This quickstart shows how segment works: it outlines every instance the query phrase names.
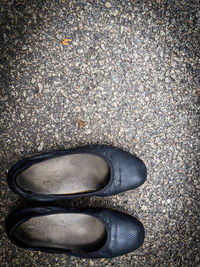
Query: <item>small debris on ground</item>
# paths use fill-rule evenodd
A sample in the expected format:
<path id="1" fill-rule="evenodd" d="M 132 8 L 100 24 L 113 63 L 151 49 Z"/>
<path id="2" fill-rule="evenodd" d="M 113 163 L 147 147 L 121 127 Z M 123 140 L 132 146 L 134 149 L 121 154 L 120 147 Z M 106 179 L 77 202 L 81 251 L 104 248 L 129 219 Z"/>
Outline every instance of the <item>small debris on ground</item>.
<path id="1" fill-rule="evenodd" d="M 67 46 L 69 42 L 73 41 L 70 39 L 65 38 L 62 42 L 63 45 Z"/>
<path id="2" fill-rule="evenodd" d="M 110 8 L 111 6 L 112 5 L 108 2 L 105 3 L 106 8 Z"/>
<path id="3" fill-rule="evenodd" d="M 78 128 L 79 129 L 83 128 L 86 124 L 85 122 L 79 119 L 77 120 Z"/>

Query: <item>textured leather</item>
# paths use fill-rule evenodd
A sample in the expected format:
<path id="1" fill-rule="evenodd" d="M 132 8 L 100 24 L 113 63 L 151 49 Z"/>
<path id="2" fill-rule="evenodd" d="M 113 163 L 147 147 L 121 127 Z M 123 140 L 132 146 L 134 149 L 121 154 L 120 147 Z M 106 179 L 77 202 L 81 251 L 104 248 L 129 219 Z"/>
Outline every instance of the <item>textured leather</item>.
<path id="1" fill-rule="evenodd" d="M 64 253 L 70 255 L 87 258 L 111 258 L 125 254 L 135 250 L 143 244 L 145 233 L 144 228 L 141 222 L 134 217 L 127 214 L 109 209 L 98 208 L 92 209 L 82 209 L 84 210 L 71 209 L 71 210 L 60 207 L 47 206 L 49 207 L 36 207 L 21 209 L 10 214 L 6 221 L 6 232 L 10 240 L 17 246 L 31 250 L 38 250 L 51 253 Z M 30 247 L 19 240 L 15 237 L 14 232 L 15 227 L 29 219 L 38 216 L 54 214 L 58 214 L 59 213 L 79 213 L 86 214 L 97 217 L 102 221 L 105 226 L 107 233 L 107 239 L 100 249 L 96 251 L 87 253 L 70 253 L 65 250 L 61 249 L 48 248 L 40 247 Z"/>
<path id="2" fill-rule="evenodd" d="M 133 189 L 143 184 L 146 179 L 147 175 L 147 170 L 145 165 L 142 160 L 135 156 L 121 149 L 115 147 L 104 145 L 94 145 L 82 147 L 74 148 L 66 150 L 55 151 L 21 160 L 13 166 L 10 170 L 8 174 L 8 183 L 11 189 L 16 193 L 23 197 L 27 198 L 31 200 L 42 201 L 51 201 L 59 199 L 70 199 L 78 197 L 101 196 L 107 196 L 119 193 L 125 191 Z M 16 181 L 16 177 L 24 170 L 36 163 L 41 162 L 45 160 L 57 157 L 64 155 L 74 154 L 77 153 L 89 153 L 97 155 L 103 158 L 108 164 L 110 168 L 110 179 L 108 184 L 104 188 L 94 192 L 89 193 L 61 195 L 38 194 L 28 191 L 23 190 L 17 185 Z"/>

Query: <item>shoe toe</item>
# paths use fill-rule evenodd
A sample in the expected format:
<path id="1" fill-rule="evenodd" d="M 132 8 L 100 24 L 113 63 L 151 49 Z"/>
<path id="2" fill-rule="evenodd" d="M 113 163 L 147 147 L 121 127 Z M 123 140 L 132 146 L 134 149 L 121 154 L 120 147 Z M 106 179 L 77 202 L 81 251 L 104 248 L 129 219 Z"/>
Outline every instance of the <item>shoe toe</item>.
<path id="1" fill-rule="evenodd" d="M 117 228 L 116 245 L 117 243 L 115 254 L 116 252 L 119 256 L 120 255 L 134 251 L 142 245 L 144 240 L 145 234 L 144 228 L 141 222 L 135 218 L 131 216 L 126 214 L 126 215 L 123 214 L 118 220 Z"/>
<path id="2" fill-rule="evenodd" d="M 127 152 L 122 151 L 118 157 L 118 165 L 116 169 L 116 178 L 118 175 L 118 178 L 120 182 L 120 192 L 132 189 L 138 187 L 144 183 L 147 177 L 147 170 L 145 165 L 143 161 L 137 157 Z"/>
<path id="3" fill-rule="evenodd" d="M 132 158 L 130 160 L 130 165 L 129 174 L 130 178 L 133 183 L 134 187 L 137 187 L 143 184 L 145 181 L 147 177 L 147 170 L 145 165 L 143 161 L 140 159 L 136 157 L 132 156 Z M 135 179 L 131 179 L 131 177 L 133 178 Z"/>

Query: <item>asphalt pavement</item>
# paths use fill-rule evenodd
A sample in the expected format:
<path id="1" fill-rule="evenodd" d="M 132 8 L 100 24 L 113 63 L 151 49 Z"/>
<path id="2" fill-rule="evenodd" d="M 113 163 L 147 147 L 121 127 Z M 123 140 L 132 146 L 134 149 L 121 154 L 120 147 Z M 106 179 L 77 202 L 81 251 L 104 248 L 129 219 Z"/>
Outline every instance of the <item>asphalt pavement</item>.
<path id="1" fill-rule="evenodd" d="M 199 178 L 199 135 L 200 56 L 200 16 L 199 1 L 189 0 L 166 1 L 158 0 L 112 1 L 89 0 L 25 1 L 1 0 L 0 33 L 0 85 L 1 161 L 0 172 L 1 176 L 0 191 L 0 266 L 34 266 L 127 267 L 131 266 L 146 267 L 189 267 L 200 266 L 200 257 Z M 146 237 L 143 246 L 134 252 L 112 259 L 87 260 L 63 255 L 52 255 L 39 252 L 32 252 L 17 248 L 9 241 L 5 233 L 4 225 L 6 216 L 17 207 L 36 205 L 18 197 L 7 187 L 6 176 L 9 168 L 21 158 L 57 149 L 62 149 L 95 143 L 115 145 L 137 155 L 145 162 L 148 170 L 148 178 L 144 185 L 134 190 L 106 198 L 81 199 L 74 201 L 61 201 L 54 204 L 70 207 L 108 207 L 123 211 L 135 216 L 145 225 Z"/>

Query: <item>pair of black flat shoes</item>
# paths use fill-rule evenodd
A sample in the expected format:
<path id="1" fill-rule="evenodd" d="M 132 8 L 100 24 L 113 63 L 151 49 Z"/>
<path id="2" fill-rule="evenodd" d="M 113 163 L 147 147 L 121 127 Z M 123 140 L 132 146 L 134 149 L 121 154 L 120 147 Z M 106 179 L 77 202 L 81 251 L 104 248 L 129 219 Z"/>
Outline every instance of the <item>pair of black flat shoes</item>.
<path id="1" fill-rule="evenodd" d="M 135 188 L 143 184 L 146 179 L 147 171 L 145 166 L 142 160 L 123 150 L 109 146 L 101 145 L 89 146 L 54 152 L 36 156 L 22 160 L 12 167 L 8 174 L 8 183 L 12 190 L 21 196 L 30 200 L 43 201 L 50 201 L 62 199 L 71 199 L 79 197 L 102 196 L 108 196 Z M 51 206 L 20 209 L 10 214 L 6 221 L 6 231 L 8 236 L 13 243 L 20 247 L 28 249 L 54 253 L 63 253 L 75 256 L 90 258 L 110 258 L 130 252 L 138 248 L 143 243 L 144 237 L 144 229 L 142 223 L 135 218 L 127 214 L 109 209 L 101 208 L 93 208 L 78 210 Z"/>

